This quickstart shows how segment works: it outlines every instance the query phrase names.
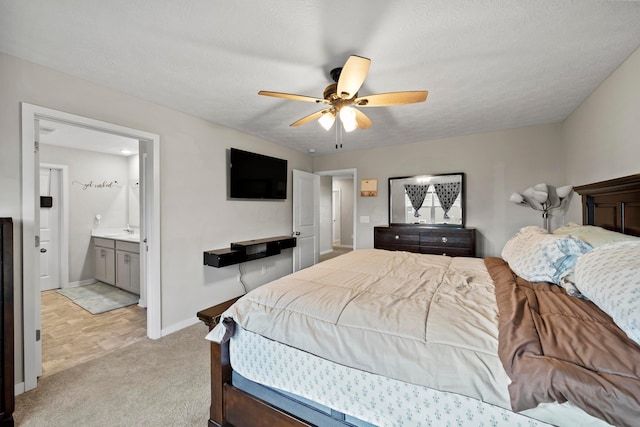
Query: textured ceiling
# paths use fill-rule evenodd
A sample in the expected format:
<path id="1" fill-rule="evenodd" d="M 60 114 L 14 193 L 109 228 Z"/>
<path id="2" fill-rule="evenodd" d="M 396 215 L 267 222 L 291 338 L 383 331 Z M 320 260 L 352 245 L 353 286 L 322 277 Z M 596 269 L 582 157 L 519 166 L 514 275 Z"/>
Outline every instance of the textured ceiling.
<path id="1" fill-rule="evenodd" d="M 40 143 L 45 144 L 73 148 L 122 156 L 126 157 L 139 153 L 139 142 L 134 139 L 104 132 L 47 120 L 40 120 Z"/>
<path id="2" fill-rule="evenodd" d="M 0 51 L 302 151 L 315 149 L 318 154 L 335 152 L 336 133 L 313 123 L 294 128 L 287 125 L 319 109 L 315 104 L 257 96 L 259 89 L 322 97 L 323 88 L 330 83 L 329 70 L 342 65 L 351 53 L 371 58 L 372 66 L 359 95 L 403 90 L 429 90 L 426 103 L 365 109 L 374 126 L 343 135 L 343 150 L 360 149 L 565 120 L 640 44 L 640 1 L 509 0 L 297 1 L 145 0 L 0 0 Z"/>

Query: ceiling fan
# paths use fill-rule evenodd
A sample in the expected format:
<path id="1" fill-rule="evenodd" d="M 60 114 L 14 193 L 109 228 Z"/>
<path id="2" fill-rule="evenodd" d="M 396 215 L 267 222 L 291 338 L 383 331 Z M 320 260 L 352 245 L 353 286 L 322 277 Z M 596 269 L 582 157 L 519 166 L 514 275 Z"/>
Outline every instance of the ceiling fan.
<path id="1" fill-rule="evenodd" d="M 333 125 L 338 115 L 345 131 L 350 132 L 356 129 L 367 129 L 372 125 L 372 121 L 356 107 L 382 107 L 424 102 L 428 96 L 428 91 L 415 91 L 393 92 L 369 95 L 360 97 L 358 91 L 362 85 L 369 71 L 371 60 L 360 56 L 350 55 L 343 67 L 333 69 L 330 74 L 335 83 L 330 84 L 324 89 L 323 98 L 316 98 L 308 96 L 268 91 L 258 91 L 259 95 L 269 96 L 307 102 L 312 102 L 325 105 L 325 108 L 302 118 L 291 124 L 290 126 L 299 126 L 317 119 L 324 129 L 329 130 Z"/>

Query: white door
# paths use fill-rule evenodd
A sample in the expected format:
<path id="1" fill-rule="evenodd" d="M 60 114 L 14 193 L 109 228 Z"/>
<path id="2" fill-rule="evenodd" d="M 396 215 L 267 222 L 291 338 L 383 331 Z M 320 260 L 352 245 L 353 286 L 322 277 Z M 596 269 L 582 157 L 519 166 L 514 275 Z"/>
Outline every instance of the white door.
<path id="1" fill-rule="evenodd" d="M 341 241 L 341 194 L 340 190 L 333 190 L 332 207 L 332 216 L 333 236 L 332 240 L 334 245 L 340 245 Z"/>
<path id="2" fill-rule="evenodd" d="M 293 234 L 298 240 L 293 252 L 293 272 L 297 271 L 318 263 L 319 251 L 319 201 L 320 177 L 314 174 L 297 170 L 293 170 Z"/>
<path id="3" fill-rule="evenodd" d="M 43 291 L 60 288 L 60 263 L 61 259 L 60 246 L 60 220 L 61 200 L 59 192 L 60 184 L 60 170 L 50 168 L 40 167 L 40 196 L 52 196 L 53 202 L 51 207 L 40 207 L 40 247 L 39 251 L 40 263 L 40 290 Z"/>

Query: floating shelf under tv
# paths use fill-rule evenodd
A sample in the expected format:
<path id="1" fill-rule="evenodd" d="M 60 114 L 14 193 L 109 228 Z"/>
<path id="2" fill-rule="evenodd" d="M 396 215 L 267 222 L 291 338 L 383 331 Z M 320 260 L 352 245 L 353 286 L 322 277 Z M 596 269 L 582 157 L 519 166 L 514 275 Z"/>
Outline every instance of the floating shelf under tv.
<path id="1" fill-rule="evenodd" d="M 292 248 L 296 246 L 296 238 L 288 236 L 278 236 L 274 237 L 231 243 L 230 248 L 217 249 L 204 252 L 204 265 L 210 266 L 218 268 L 267 257 L 280 254 L 282 249 Z"/>

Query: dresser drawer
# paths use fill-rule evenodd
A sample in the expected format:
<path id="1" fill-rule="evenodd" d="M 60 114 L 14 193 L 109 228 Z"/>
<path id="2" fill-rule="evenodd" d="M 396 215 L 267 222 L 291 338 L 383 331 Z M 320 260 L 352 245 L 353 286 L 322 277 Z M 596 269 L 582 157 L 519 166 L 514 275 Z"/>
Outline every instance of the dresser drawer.
<path id="1" fill-rule="evenodd" d="M 430 229 L 420 233 L 420 253 L 437 254 L 451 256 L 467 256 L 471 257 L 475 256 L 475 229 Z"/>
<path id="2" fill-rule="evenodd" d="M 374 247 L 378 249 L 397 250 L 401 250 L 415 252 L 419 252 L 420 239 L 420 235 L 418 232 L 410 233 L 402 232 L 392 229 L 374 228 Z"/>
<path id="3" fill-rule="evenodd" d="M 374 227 L 374 248 L 378 249 L 408 251 L 417 253 L 474 257 L 476 244 L 474 228 L 457 228 L 431 227 L 407 225 L 405 226 L 380 226 Z"/>
<path id="4" fill-rule="evenodd" d="M 441 255 L 453 257 L 471 257 L 475 256 L 475 251 L 468 247 L 458 247 L 436 246 L 420 246 L 420 253 L 427 254 Z"/>
<path id="5" fill-rule="evenodd" d="M 470 233 L 454 233 L 444 230 L 441 232 L 420 233 L 420 246 L 452 247 L 469 247 L 472 242 L 472 237 Z"/>

